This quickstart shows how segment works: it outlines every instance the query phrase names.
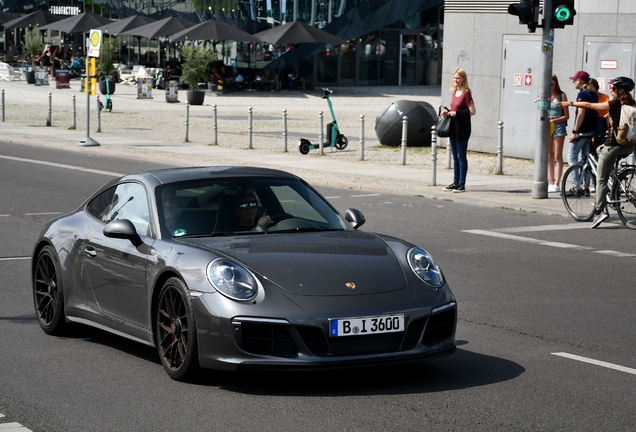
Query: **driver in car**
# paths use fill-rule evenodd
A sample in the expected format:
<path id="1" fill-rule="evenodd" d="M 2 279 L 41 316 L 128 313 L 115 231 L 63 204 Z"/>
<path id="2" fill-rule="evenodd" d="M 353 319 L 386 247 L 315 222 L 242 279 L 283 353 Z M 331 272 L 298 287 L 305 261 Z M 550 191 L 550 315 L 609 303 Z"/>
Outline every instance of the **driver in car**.
<path id="1" fill-rule="evenodd" d="M 235 228 L 235 231 L 244 231 L 253 230 L 251 231 L 263 230 L 274 224 L 269 215 L 264 215 L 257 220 L 256 221 L 258 203 L 254 195 L 248 193 L 238 197 L 234 209 L 235 212 L 238 217 L 238 223 Z"/>

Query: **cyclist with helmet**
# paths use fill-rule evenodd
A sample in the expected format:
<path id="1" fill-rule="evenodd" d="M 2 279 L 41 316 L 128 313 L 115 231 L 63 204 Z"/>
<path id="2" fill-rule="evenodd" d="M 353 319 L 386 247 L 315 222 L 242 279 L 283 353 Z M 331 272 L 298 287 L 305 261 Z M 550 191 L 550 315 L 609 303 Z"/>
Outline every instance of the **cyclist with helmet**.
<path id="1" fill-rule="evenodd" d="M 611 121 L 605 144 L 597 148 L 598 160 L 595 210 L 591 227 L 596 228 L 610 216 L 605 210 L 608 187 L 608 178 L 617 158 L 625 157 L 632 153 L 633 147 L 622 146 L 617 143 L 615 135 L 619 124 L 622 105 L 636 105 L 635 101 L 630 93 L 634 88 L 634 81 L 626 77 L 617 77 L 610 82 L 612 98 L 610 101 L 598 103 L 565 101 L 560 103 L 564 108 L 570 106 L 598 111 L 608 110 Z"/>

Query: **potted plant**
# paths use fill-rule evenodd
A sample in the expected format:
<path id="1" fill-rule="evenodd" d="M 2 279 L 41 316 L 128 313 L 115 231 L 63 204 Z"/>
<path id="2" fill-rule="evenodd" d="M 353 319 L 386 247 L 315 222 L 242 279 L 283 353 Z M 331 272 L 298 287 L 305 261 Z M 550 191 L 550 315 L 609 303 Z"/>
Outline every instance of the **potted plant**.
<path id="1" fill-rule="evenodd" d="M 42 55 L 44 49 L 44 45 L 41 32 L 38 27 L 35 26 L 25 34 L 23 45 L 29 54 L 31 58 L 31 70 L 26 72 L 25 73 L 25 77 L 28 84 L 35 84 L 35 73 L 34 69 L 36 60 Z"/>
<path id="2" fill-rule="evenodd" d="M 117 78 L 114 74 L 116 70 L 114 63 L 115 56 L 117 52 L 117 43 L 115 38 L 105 37 L 102 42 L 100 50 L 100 54 L 97 67 L 97 74 L 99 77 L 99 87 L 100 91 L 103 95 L 110 94 L 114 94 L 117 80 Z M 107 89 L 106 80 L 108 80 L 108 87 Z"/>
<path id="3" fill-rule="evenodd" d="M 198 83 L 207 83 L 208 79 L 208 67 L 216 58 L 216 54 L 212 51 L 202 46 L 196 47 L 191 45 L 187 45 L 182 48 L 181 53 L 183 59 L 182 66 L 182 77 L 183 81 L 188 87 L 187 99 L 190 105 L 202 105 L 204 101 L 205 92 L 197 90 Z"/>

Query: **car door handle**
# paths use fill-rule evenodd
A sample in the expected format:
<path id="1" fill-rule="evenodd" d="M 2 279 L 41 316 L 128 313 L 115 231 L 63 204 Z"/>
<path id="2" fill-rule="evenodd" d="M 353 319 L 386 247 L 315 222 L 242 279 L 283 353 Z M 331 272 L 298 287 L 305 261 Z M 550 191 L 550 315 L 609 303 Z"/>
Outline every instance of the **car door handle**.
<path id="1" fill-rule="evenodd" d="M 97 256 L 97 252 L 92 248 L 86 248 L 85 251 L 85 253 L 88 257 L 93 258 Z"/>

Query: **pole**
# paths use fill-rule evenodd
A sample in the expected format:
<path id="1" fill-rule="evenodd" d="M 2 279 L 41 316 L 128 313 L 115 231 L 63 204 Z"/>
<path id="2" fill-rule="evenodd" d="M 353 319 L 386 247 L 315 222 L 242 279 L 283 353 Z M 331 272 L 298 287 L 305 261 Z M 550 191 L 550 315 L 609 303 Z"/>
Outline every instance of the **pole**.
<path id="1" fill-rule="evenodd" d="M 218 145 L 218 140 L 217 119 L 217 106 L 215 103 L 213 106 L 213 143 L 214 145 Z"/>
<path id="2" fill-rule="evenodd" d="M 447 158 L 446 163 L 446 167 L 447 169 L 451 169 L 452 152 L 451 141 L 450 143 L 450 138 L 446 138 L 446 154 Z"/>
<path id="3" fill-rule="evenodd" d="M 253 115 L 253 108 L 249 106 L 248 113 L 248 148 L 251 149 L 253 148 L 252 139 L 252 135 Z"/>
<path id="4" fill-rule="evenodd" d="M 323 134 L 323 112 L 319 110 L 319 153 L 320 155 L 324 155 Z"/>
<path id="5" fill-rule="evenodd" d="M 431 186 L 436 186 L 436 176 L 437 154 L 437 142 L 436 125 L 431 126 L 431 176 L 432 174 L 431 181 Z"/>
<path id="6" fill-rule="evenodd" d="M 101 104 L 100 100 L 99 95 L 97 95 L 96 99 L 96 103 L 97 123 L 97 132 L 101 132 Z"/>
<path id="7" fill-rule="evenodd" d="M 365 116 L 364 115 L 360 115 L 360 160 L 364 162 L 364 140 L 365 140 L 364 136 L 364 132 Z"/>
<path id="8" fill-rule="evenodd" d="M 86 81 L 85 85 L 86 97 L 86 137 L 84 140 L 80 140 L 77 144 L 77 146 L 99 146 L 100 144 L 90 137 L 90 101 L 91 85 L 90 78 L 91 80 L 90 69 L 90 59 L 87 54 L 86 59 Z M 86 42 L 86 55 L 88 52 L 88 45 L 90 41 L 87 37 Z"/>
<path id="9" fill-rule="evenodd" d="M 547 179 L 548 162 L 547 162 L 549 138 L 549 122 L 548 111 L 551 95 L 551 82 L 553 54 L 552 50 L 554 43 L 554 33 L 551 27 L 552 11 L 552 0 L 544 0 L 543 5 L 542 36 L 541 67 L 540 65 L 541 75 L 540 87 L 541 91 L 538 96 L 538 118 L 536 135 L 535 150 L 534 180 L 532 190 L 532 198 L 537 199 L 548 199 L 548 194 L 547 188 L 548 184 Z"/>
<path id="10" fill-rule="evenodd" d="M 185 138 L 184 140 L 185 142 L 189 142 L 188 136 L 189 122 L 189 103 L 186 102 L 186 106 L 185 125 Z"/>
<path id="11" fill-rule="evenodd" d="M 282 112 L 283 116 L 283 130 L 282 134 L 283 138 L 283 152 L 288 152 L 287 137 L 287 110 L 285 109 L 284 108 Z"/>
<path id="12" fill-rule="evenodd" d="M 496 174 L 501 175 L 503 174 L 503 126 L 504 122 L 499 120 L 498 125 L 498 135 L 497 158 L 497 167 Z"/>
<path id="13" fill-rule="evenodd" d="M 2 114 L 2 122 L 6 121 L 5 120 L 5 91 L 6 90 L 2 89 L 1 96 Z"/>
<path id="14" fill-rule="evenodd" d="M 406 150 L 407 146 L 408 124 L 408 117 L 403 115 L 402 120 L 403 118 L 402 127 L 401 151 L 402 161 L 402 165 L 406 165 Z"/>
<path id="15" fill-rule="evenodd" d="M 52 93 L 50 92 L 48 92 L 48 109 L 47 126 L 51 126 L 52 124 Z"/>
<path id="16" fill-rule="evenodd" d="M 72 128 L 74 130 L 76 130 L 76 97 L 74 94 L 72 97 L 72 117 L 73 121 Z"/>

